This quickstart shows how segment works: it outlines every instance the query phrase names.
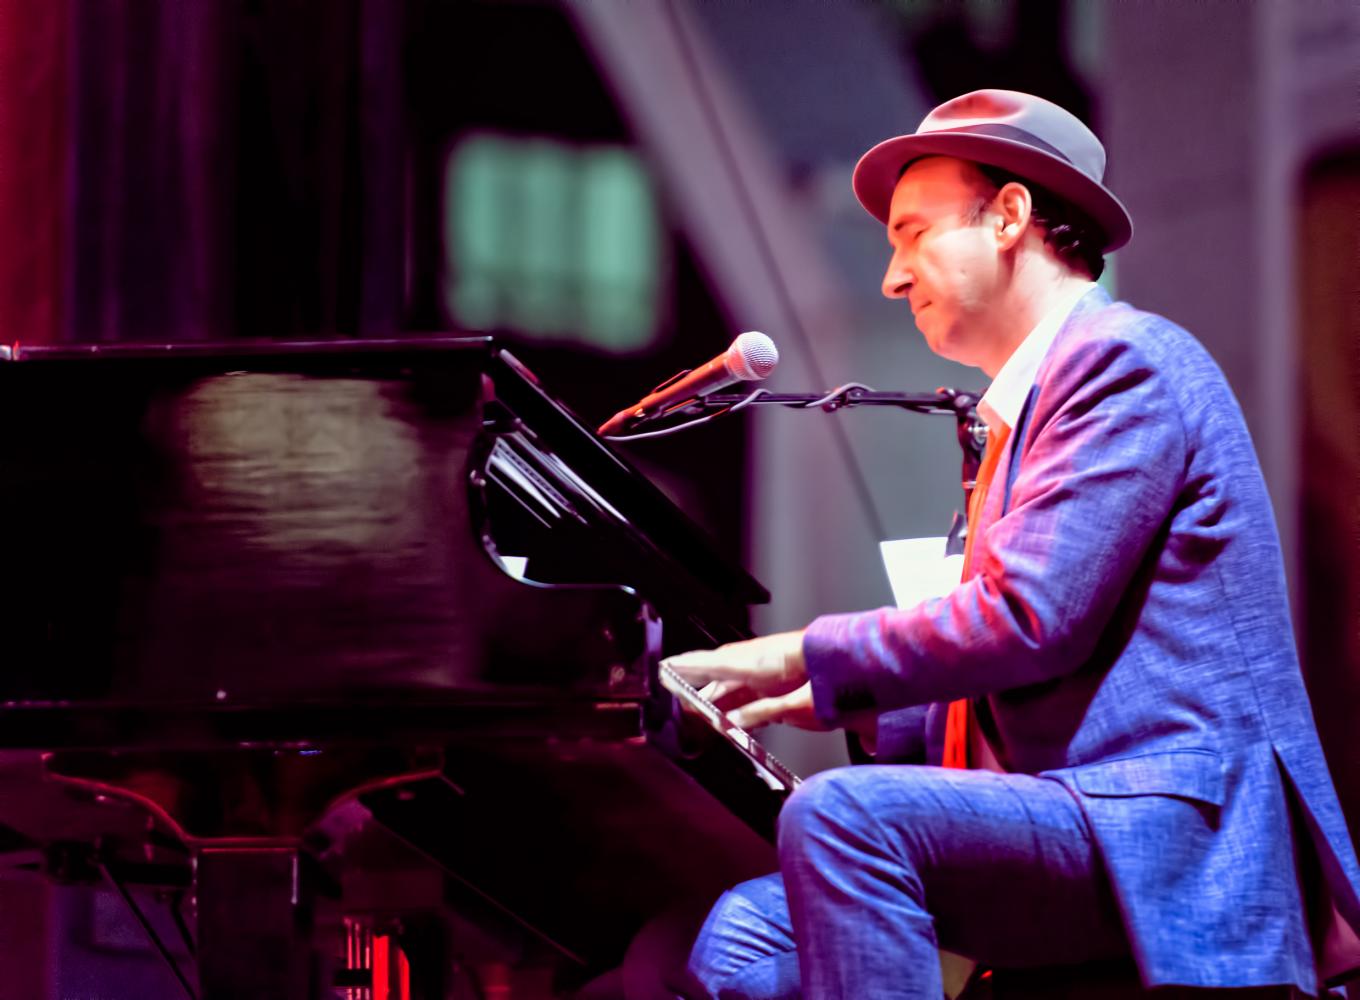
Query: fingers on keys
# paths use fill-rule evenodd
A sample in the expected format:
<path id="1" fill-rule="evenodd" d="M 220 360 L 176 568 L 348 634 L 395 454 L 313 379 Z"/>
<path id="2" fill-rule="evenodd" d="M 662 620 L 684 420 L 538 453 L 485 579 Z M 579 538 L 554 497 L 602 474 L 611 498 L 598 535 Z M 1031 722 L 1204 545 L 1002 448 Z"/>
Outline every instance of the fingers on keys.
<path id="1" fill-rule="evenodd" d="M 698 687 L 716 680 L 728 680 L 738 678 L 749 672 L 749 667 L 732 665 L 729 655 L 719 650 L 697 650 L 672 656 L 662 661 L 691 684 Z"/>

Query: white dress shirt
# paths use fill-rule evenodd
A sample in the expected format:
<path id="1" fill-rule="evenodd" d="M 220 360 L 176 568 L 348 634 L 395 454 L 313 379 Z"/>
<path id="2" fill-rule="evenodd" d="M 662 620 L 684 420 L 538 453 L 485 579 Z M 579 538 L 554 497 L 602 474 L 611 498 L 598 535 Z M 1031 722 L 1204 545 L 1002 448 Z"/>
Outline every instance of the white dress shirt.
<path id="1" fill-rule="evenodd" d="M 998 417 L 1009 428 L 1014 428 L 1029 392 L 1033 386 L 1037 372 L 1053 341 L 1079 299 L 1095 286 L 1094 282 L 1087 281 L 1074 286 L 1059 299 L 1045 314 L 1002 366 L 979 402 L 979 411 L 990 428 L 996 426 L 995 422 Z"/>

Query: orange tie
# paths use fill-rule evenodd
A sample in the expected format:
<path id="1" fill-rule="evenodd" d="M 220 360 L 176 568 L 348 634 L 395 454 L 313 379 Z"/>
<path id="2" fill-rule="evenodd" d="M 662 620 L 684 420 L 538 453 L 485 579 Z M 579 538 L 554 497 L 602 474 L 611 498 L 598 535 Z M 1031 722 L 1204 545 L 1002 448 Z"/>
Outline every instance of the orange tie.
<path id="1" fill-rule="evenodd" d="M 989 428 L 988 443 L 968 504 L 968 529 L 963 562 L 962 579 L 969 579 L 973 552 L 977 536 L 977 527 L 988 489 L 1011 429 L 1003 421 L 997 420 Z M 946 722 L 943 761 L 944 767 L 965 768 L 970 766 L 968 749 L 971 712 L 969 699 L 960 699 L 949 704 Z"/>

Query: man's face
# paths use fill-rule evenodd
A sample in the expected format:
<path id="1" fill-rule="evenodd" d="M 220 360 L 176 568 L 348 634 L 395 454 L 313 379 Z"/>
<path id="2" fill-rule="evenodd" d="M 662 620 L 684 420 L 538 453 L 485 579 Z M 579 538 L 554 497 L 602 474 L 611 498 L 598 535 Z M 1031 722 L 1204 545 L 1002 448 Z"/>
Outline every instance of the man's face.
<path id="1" fill-rule="evenodd" d="M 975 212 L 986 191 L 981 173 L 969 162 L 934 155 L 913 163 L 898 181 L 891 203 L 887 231 L 892 254 L 882 285 L 884 296 L 909 300 L 916 323 L 934 353 L 965 364 L 979 365 L 989 354 L 990 317 L 996 308 L 1003 261 L 997 241 L 997 216 L 989 211 Z"/>

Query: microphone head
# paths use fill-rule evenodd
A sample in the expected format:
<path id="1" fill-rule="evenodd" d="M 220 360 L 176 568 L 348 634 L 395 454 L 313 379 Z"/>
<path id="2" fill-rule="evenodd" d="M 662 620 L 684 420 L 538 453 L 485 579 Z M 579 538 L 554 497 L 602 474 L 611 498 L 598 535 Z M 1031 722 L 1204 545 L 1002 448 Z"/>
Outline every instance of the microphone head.
<path id="1" fill-rule="evenodd" d="M 762 332 L 749 331 L 741 334 L 736 338 L 726 353 L 725 367 L 734 378 L 745 381 L 759 381 L 769 376 L 778 362 L 779 357 L 777 348 L 773 340 Z"/>

